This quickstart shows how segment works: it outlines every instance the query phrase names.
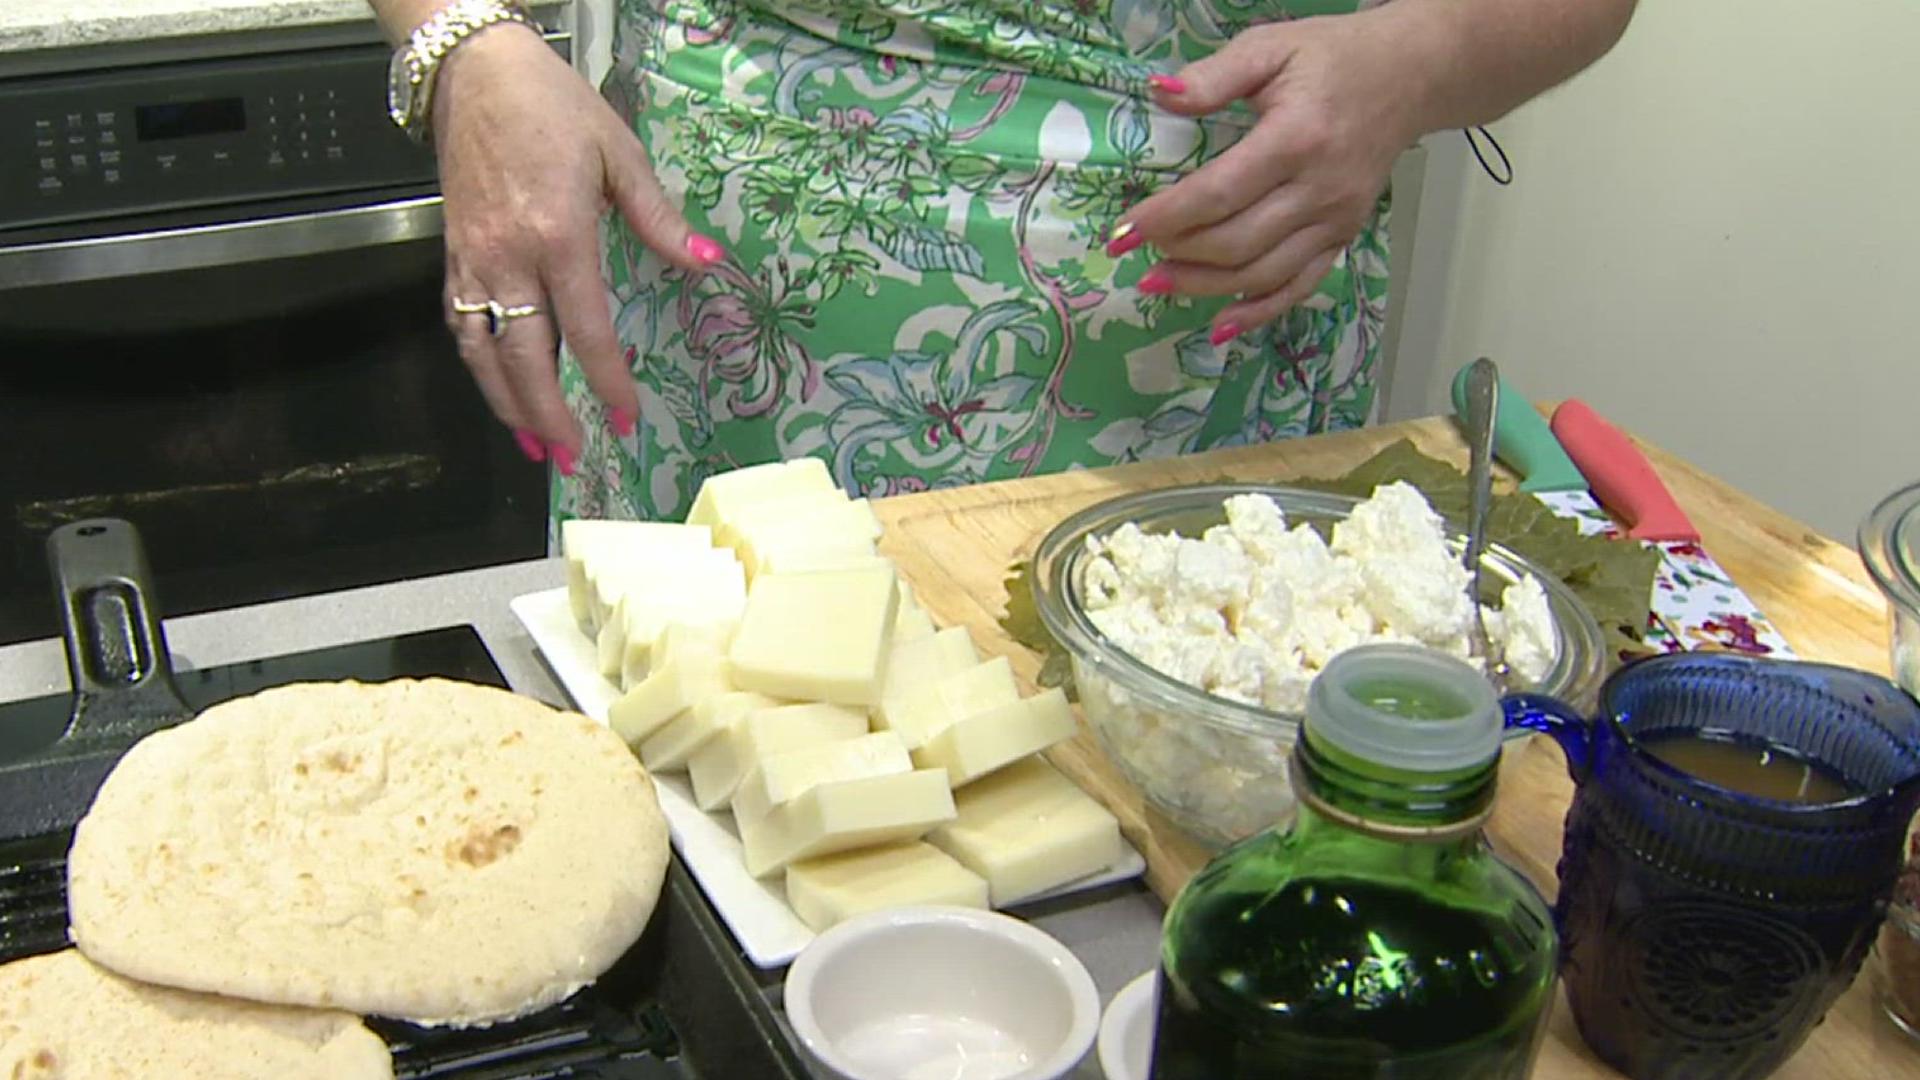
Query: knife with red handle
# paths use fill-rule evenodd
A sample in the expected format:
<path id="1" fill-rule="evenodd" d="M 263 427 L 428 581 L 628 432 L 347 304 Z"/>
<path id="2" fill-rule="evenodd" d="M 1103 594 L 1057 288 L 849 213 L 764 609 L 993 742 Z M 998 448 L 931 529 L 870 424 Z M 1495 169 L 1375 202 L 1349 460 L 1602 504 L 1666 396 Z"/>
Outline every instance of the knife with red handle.
<path id="1" fill-rule="evenodd" d="M 1709 646 L 1791 657 L 1791 649 L 1737 584 L 1701 546 L 1699 533 L 1635 442 L 1581 400 L 1569 399 L 1556 408 L 1549 427 L 1586 478 L 1596 499 L 1627 525 L 1627 536 L 1651 543 L 1662 555 L 1662 567 L 1657 575 L 1654 607 L 1685 648 Z"/>
<path id="2" fill-rule="evenodd" d="M 1682 541 L 1698 543 L 1700 535 L 1651 465 L 1631 439 L 1579 399 L 1568 399 L 1555 410 L 1549 427 L 1584 475 L 1597 499 L 1626 522 L 1630 538 L 1653 541 Z"/>

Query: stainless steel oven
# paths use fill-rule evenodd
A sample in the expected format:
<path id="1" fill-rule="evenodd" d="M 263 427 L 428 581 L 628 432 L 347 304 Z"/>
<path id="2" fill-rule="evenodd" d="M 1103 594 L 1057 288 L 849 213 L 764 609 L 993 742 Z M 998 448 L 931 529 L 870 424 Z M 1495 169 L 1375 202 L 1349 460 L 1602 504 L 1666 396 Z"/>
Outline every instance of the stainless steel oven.
<path id="1" fill-rule="evenodd" d="M 491 418 L 454 350 L 441 318 L 440 213 L 432 155 L 401 136 L 384 116 L 386 48 L 368 28 L 356 41 L 254 35 L 235 47 L 151 60 L 121 52 L 106 66 L 43 69 L 0 82 L 0 644 L 55 631 L 43 553 L 46 533 L 68 520 L 107 514 L 132 519 L 146 539 L 160 597 L 172 615 L 542 555 L 545 551 L 545 479 Z"/>

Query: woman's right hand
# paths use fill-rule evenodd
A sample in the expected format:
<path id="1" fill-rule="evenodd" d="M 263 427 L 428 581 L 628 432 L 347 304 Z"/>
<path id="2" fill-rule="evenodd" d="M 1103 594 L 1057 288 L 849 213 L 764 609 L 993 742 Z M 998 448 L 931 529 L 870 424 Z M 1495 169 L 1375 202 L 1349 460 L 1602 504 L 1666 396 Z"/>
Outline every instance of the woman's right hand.
<path id="1" fill-rule="evenodd" d="M 638 396 L 614 331 L 600 260 L 599 217 L 616 206 L 640 240 L 673 265 L 695 272 L 725 257 L 719 243 L 695 233 L 662 190 L 642 147 L 615 111 L 538 34 L 516 24 L 490 28 L 453 50 L 438 73 L 432 122 L 445 205 L 446 283 L 442 302 L 461 354 L 493 411 L 512 430 L 523 452 L 536 461 L 550 457 L 563 473 L 572 473 L 582 434 L 562 399 L 556 372 L 556 342 L 563 335 L 618 433 L 630 433 L 638 415 Z M 470 303 L 494 300 L 503 306 L 534 305 L 534 314 L 505 320 L 501 337 L 490 336 L 487 315 L 455 312 L 454 298 Z"/>

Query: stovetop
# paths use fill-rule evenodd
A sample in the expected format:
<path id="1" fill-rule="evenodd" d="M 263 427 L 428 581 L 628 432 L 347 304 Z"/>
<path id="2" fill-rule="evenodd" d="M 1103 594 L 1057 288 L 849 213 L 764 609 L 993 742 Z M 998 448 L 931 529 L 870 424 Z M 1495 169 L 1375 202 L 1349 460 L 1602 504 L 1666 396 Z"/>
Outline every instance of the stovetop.
<path id="1" fill-rule="evenodd" d="M 290 682 L 347 679 L 382 681 L 397 678 L 443 677 L 507 688 L 508 683 L 473 626 L 459 625 L 305 652 L 175 673 L 175 682 L 185 701 L 197 712 L 213 704 Z M 54 741 L 66 727 L 73 702 L 69 694 L 57 694 L 0 705 L 0 760 L 13 760 Z"/>

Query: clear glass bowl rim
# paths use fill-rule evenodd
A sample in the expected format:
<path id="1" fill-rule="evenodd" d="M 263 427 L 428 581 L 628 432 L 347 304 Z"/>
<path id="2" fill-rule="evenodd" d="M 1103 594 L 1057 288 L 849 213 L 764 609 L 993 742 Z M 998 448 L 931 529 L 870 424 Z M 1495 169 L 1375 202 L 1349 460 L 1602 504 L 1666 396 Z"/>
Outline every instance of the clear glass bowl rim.
<path id="1" fill-rule="evenodd" d="M 1085 555 L 1085 540 L 1092 535 L 1105 535 L 1129 520 L 1149 529 L 1176 515 L 1217 510 L 1230 495 L 1263 494 L 1277 500 L 1291 525 L 1303 518 L 1341 518 L 1364 499 L 1307 489 L 1256 483 L 1216 483 L 1157 488 L 1127 493 L 1095 503 L 1063 519 L 1040 540 L 1030 582 L 1037 612 L 1050 633 L 1078 663 L 1092 666 L 1150 707 L 1180 715 L 1189 715 L 1246 735 L 1292 739 L 1301 720 L 1300 714 L 1280 712 L 1223 698 L 1177 680 L 1145 664 L 1106 638 L 1072 597 L 1077 595 L 1076 571 Z M 1557 697 L 1583 714 L 1590 712 L 1604 675 L 1604 637 L 1590 612 L 1558 577 L 1503 545 L 1488 543 L 1485 567 L 1508 581 L 1532 573 L 1546 592 L 1558 635 L 1556 655 L 1544 682 L 1528 691 Z M 1449 542 L 1457 552 L 1464 549 L 1464 531 L 1448 520 Z M 1531 733 L 1517 730 L 1508 737 L 1522 737 Z"/>
<path id="2" fill-rule="evenodd" d="M 1920 617 L 1920 577 L 1911 558 L 1918 544 L 1916 510 L 1920 508 L 1920 481 L 1893 492 L 1873 508 L 1861 524 L 1857 540 L 1860 555 L 1870 574 L 1888 600 L 1909 616 Z"/>

